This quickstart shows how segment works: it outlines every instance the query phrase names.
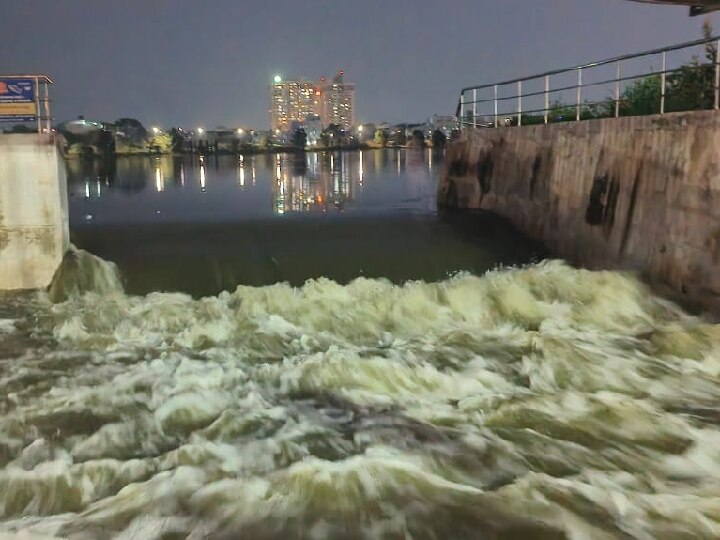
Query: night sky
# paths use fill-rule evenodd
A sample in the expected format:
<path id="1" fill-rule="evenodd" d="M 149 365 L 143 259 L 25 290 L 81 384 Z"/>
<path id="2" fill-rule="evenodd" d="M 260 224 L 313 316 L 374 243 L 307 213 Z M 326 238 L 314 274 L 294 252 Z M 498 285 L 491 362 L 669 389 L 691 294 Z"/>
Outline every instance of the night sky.
<path id="1" fill-rule="evenodd" d="M 242 125 L 267 128 L 268 87 L 273 75 L 314 78 L 345 69 L 347 82 L 357 83 L 357 116 L 359 121 L 421 121 L 433 114 L 453 114 L 459 86 L 484 83 L 699 38 L 702 18 L 689 18 L 685 7 L 658 6 L 615 0 L 196 0 L 2 0 L 0 11 L 0 73 L 46 73 L 56 80 L 51 92 L 56 122 L 81 115 L 102 121 L 135 116 L 147 125 L 205 127 Z M 720 31 L 720 20 L 716 14 L 711 20 Z"/>

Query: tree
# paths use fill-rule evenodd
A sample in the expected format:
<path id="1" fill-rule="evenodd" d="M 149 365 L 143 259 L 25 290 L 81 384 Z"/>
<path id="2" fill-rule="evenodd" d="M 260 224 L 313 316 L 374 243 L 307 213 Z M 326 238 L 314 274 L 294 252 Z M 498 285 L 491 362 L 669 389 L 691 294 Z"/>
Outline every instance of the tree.
<path id="1" fill-rule="evenodd" d="M 157 153 L 164 154 L 168 154 L 172 152 L 173 144 L 172 135 L 167 132 L 162 132 L 156 134 L 148 140 L 148 147 L 152 152 Z"/>
<path id="2" fill-rule="evenodd" d="M 700 59 L 696 54 L 692 59 L 690 63 L 681 67 L 677 72 L 668 75 L 666 94 L 666 110 L 671 111 L 709 109 L 713 107 L 715 90 L 714 84 L 717 49 L 714 42 L 708 42 L 705 47 L 705 64 Z M 712 38 L 712 28 L 707 18 L 703 25 L 703 37 L 707 39 Z"/>
<path id="3" fill-rule="evenodd" d="M 717 53 L 715 42 L 709 42 L 705 48 L 705 63 L 695 54 L 689 63 L 666 75 L 665 90 L 665 112 L 695 110 L 712 108 L 714 103 L 714 91 L 715 61 Z M 654 74 L 637 80 L 626 86 L 621 95 L 620 114 L 626 116 L 660 114 L 662 94 L 662 74 Z M 615 102 L 610 99 L 596 109 L 596 116 L 614 116 Z M 712 27 L 707 19 L 703 25 L 703 36 L 709 39 L 712 35 Z"/>
<path id="4" fill-rule="evenodd" d="M 444 148 L 447 142 L 447 137 L 441 130 L 437 129 L 432 132 L 432 141 L 433 147 L 438 148 Z"/>
<path id="5" fill-rule="evenodd" d="M 425 135 L 423 131 L 419 129 L 415 129 L 412 133 L 412 140 L 414 145 L 421 146 L 421 147 L 425 145 Z"/>
<path id="6" fill-rule="evenodd" d="M 294 131 L 292 139 L 293 144 L 299 148 L 304 149 L 307 144 L 307 134 L 305 130 L 301 128 L 299 128 Z"/>
<path id="7" fill-rule="evenodd" d="M 342 145 L 345 132 L 341 129 L 339 125 L 335 124 L 329 124 L 321 133 L 319 140 L 323 146 L 328 147 L 336 147 Z"/>
<path id="8" fill-rule="evenodd" d="M 653 75 L 638 80 L 627 86 L 621 94 L 620 109 L 620 114 L 624 116 L 630 116 L 656 114 L 660 112 L 661 90 L 661 75 Z"/>
<path id="9" fill-rule="evenodd" d="M 377 129 L 374 135 L 374 143 L 379 146 L 385 146 L 387 143 L 387 137 L 385 131 Z"/>

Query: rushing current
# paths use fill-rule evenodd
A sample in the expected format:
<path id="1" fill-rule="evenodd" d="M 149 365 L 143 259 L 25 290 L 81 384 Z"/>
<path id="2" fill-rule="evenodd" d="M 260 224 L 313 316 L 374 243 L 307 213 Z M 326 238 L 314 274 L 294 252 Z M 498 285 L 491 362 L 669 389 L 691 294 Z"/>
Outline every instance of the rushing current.
<path id="1" fill-rule="evenodd" d="M 487 257 L 453 259 L 446 276 L 418 280 L 410 267 L 406 279 L 359 275 L 336 277 L 301 275 L 279 266 L 289 279 L 262 285 L 237 284 L 213 295 L 179 290 L 129 292 L 126 271 L 140 272 L 118 253 L 116 265 L 74 248 L 49 291 L 7 294 L 0 297 L 0 538 L 145 539 L 466 539 L 615 539 L 687 539 L 720 538 L 720 328 L 656 296 L 631 273 L 582 271 L 553 258 L 473 268 Z M 322 229 L 341 221 L 313 222 Z M 480 238 L 475 249 L 490 249 Z"/>

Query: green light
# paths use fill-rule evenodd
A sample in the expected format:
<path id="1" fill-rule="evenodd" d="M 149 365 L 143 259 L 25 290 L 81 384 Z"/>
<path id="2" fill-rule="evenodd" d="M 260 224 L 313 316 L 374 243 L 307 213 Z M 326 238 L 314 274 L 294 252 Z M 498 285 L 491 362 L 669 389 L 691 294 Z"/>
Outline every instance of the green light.
<path id="1" fill-rule="evenodd" d="M 281 80 L 282 80 L 280 75 L 275 75 L 273 80 L 275 81 L 273 82 L 277 84 L 281 82 Z"/>

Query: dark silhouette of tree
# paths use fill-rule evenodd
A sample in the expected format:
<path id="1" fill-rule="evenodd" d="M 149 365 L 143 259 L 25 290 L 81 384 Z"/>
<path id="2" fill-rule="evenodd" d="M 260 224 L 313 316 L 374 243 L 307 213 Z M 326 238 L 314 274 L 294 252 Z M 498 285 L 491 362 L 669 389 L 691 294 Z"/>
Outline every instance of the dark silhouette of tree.
<path id="1" fill-rule="evenodd" d="M 432 141 L 433 147 L 438 148 L 444 148 L 447 142 L 447 137 L 441 130 L 435 129 L 432 134 Z"/>
<path id="2" fill-rule="evenodd" d="M 333 147 L 342 146 L 345 133 L 338 124 L 329 124 L 321 133 L 319 140 L 323 146 L 328 147 Z"/>
<path id="3" fill-rule="evenodd" d="M 115 123 L 115 129 L 118 131 L 123 133 L 125 137 L 135 142 L 143 141 L 147 138 L 148 134 L 147 130 L 140 121 L 132 118 L 120 118 Z"/>
<path id="4" fill-rule="evenodd" d="M 292 138 L 293 145 L 299 148 L 304 149 L 307 144 L 307 134 L 304 129 L 299 128 L 294 131 Z"/>

